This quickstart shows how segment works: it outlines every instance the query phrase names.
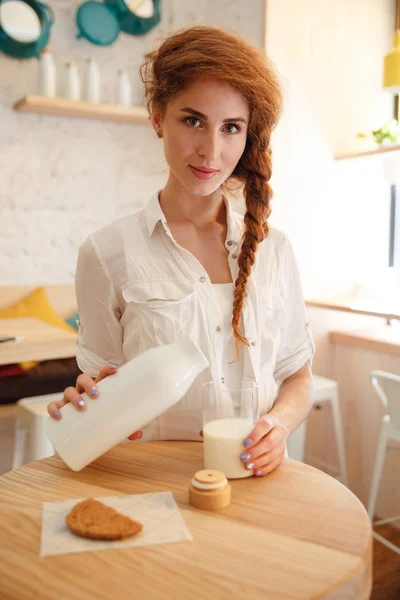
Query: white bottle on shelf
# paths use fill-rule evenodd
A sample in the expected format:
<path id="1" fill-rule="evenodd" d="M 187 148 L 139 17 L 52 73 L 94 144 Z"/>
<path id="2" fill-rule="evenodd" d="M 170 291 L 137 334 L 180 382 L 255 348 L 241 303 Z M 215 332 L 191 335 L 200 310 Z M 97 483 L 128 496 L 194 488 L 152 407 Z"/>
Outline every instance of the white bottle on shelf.
<path id="1" fill-rule="evenodd" d="M 132 95 L 131 84 L 127 71 L 119 70 L 117 76 L 116 99 L 118 104 L 125 106 L 131 106 L 131 97 Z"/>
<path id="2" fill-rule="evenodd" d="M 67 63 L 66 64 L 66 76 L 65 93 L 65 97 L 74 100 L 79 100 L 81 97 L 81 88 L 79 75 L 76 63 L 72 61 Z"/>
<path id="3" fill-rule="evenodd" d="M 85 99 L 89 102 L 96 103 L 100 103 L 100 73 L 99 68 L 97 63 L 93 58 L 89 58 L 86 64 L 85 81 Z"/>
<path id="4" fill-rule="evenodd" d="M 48 97 L 56 97 L 56 70 L 54 58 L 52 52 L 46 49 L 45 49 L 40 52 L 39 69 L 39 76 L 38 87 L 40 95 Z"/>

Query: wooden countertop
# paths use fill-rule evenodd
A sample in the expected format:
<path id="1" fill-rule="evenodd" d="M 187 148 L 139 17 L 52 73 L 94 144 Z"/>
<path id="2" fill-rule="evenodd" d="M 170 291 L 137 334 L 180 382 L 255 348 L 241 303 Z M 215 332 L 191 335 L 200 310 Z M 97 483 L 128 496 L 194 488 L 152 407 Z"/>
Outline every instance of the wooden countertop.
<path id="1" fill-rule="evenodd" d="M 349 331 L 334 331 L 330 333 L 330 339 L 332 343 L 347 345 L 389 354 L 400 355 L 400 326 L 395 325 L 376 328 Z"/>
<path id="2" fill-rule="evenodd" d="M 188 487 L 194 473 L 203 468 L 203 444 L 198 442 L 140 442 L 135 444 L 121 444 L 78 473 L 69 470 L 57 455 L 13 470 L 0 477 L 0 555 L 0 596 L 6 598 L 53 600 L 60 597 L 103 600 L 128 597 L 163 599 L 212 598 L 291 599 L 367 600 L 370 596 L 372 581 L 372 529 L 365 508 L 352 492 L 335 479 L 308 465 L 289 459 L 267 477 L 232 480 L 232 503 L 221 511 L 196 510 L 188 502 Z M 59 555 L 44 558 L 39 557 L 42 510 L 42 503 L 65 499 L 154 492 L 171 490 L 194 541 Z"/>

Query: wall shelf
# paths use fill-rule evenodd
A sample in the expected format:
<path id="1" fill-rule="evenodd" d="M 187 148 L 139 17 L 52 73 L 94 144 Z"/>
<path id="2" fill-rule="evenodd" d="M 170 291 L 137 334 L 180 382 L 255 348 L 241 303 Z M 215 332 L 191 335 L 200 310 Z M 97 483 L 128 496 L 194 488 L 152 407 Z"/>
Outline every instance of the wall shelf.
<path id="1" fill-rule="evenodd" d="M 150 124 L 148 113 L 144 107 L 136 106 L 125 106 L 114 104 L 97 104 L 81 100 L 78 101 L 65 98 L 52 98 L 36 95 L 27 95 L 16 102 L 13 108 L 18 112 L 28 112 L 49 115 L 63 116 L 85 118 L 96 120 L 141 124 Z"/>
<path id="2" fill-rule="evenodd" d="M 353 158 L 365 157 L 375 155 L 381 155 L 396 152 L 400 152 L 400 144 L 393 144 L 395 145 L 380 147 L 375 149 L 356 152 L 347 152 L 339 153 L 334 156 L 335 160 L 341 160 Z"/>

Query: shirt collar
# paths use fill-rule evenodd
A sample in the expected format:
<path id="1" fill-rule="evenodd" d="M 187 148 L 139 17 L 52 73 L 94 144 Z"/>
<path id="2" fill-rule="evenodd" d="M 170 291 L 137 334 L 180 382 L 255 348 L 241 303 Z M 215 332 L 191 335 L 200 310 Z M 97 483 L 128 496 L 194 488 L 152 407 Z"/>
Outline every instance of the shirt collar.
<path id="1" fill-rule="evenodd" d="M 150 237 L 153 233 L 155 228 L 158 222 L 161 221 L 166 224 L 165 216 L 161 208 L 159 201 L 159 191 L 157 191 L 152 197 L 149 202 L 145 209 L 145 215 L 148 233 Z"/>
<path id="2" fill-rule="evenodd" d="M 227 240 L 234 242 L 236 244 L 240 243 L 243 230 L 243 217 L 234 211 L 231 203 L 224 195 L 224 199 L 227 212 Z M 158 222 L 161 221 L 166 227 L 167 225 L 166 219 L 159 202 L 159 191 L 157 191 L 151 198 L 145 209 L 145 215 L 148 234 L 150 236 L 152 235 Z"/>

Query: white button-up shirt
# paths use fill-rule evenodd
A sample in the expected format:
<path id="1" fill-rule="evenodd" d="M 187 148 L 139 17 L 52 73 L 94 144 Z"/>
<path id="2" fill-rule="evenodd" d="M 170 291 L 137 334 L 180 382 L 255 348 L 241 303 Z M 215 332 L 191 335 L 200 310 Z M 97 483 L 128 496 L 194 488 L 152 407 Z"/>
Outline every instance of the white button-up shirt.
<path id="1" fill-rule="evenodd" d="M 144 439 L 176 439 L 201 440 L 199 433 L 202 428 L 202 384 L 210 379 L 225 386 L 223 351 L 224 337 L 221 329 L 224 319 L 207 271 L 193 255 L 175 242 L 160 206 L 157 192 L 145 208 L 134 214 L 120 219 L 91 234 L 80 248 L 76 276 L 76 291 L 80 321 L 76 361 L 82 371 L 94 377 L 107 362 L 120 366 L 149 348 L 174 342 L 183 336 L 190 336 L 209 360 L 210 366 L 198 376 L 188 392 L 180 402 L 143 430 Z M 243 386 L 254 381 L 258 386 L 261 416 L 270 411 L 278 392 L 280 384 L 313 357 L 314 347 L 307 322 L 298 269 L 291 246 L 286 235 L 271 227 L 267 238 L 259 245 L 254 266 L 248 282 L 242 315 L 242 327 L 250 345 L 243 347 Z M 237 278 L 239 253 L 243 231 L 243 216 L 234 211 L 227 200 L 227 235 L 225 243 L 233 282 Z"/>

